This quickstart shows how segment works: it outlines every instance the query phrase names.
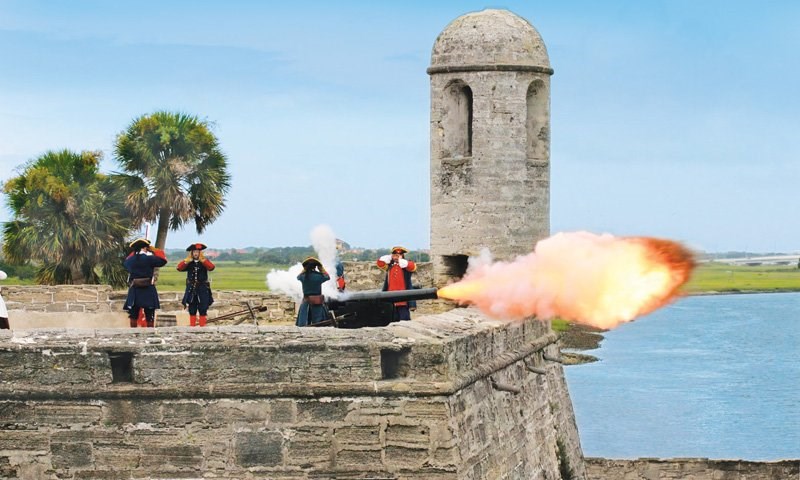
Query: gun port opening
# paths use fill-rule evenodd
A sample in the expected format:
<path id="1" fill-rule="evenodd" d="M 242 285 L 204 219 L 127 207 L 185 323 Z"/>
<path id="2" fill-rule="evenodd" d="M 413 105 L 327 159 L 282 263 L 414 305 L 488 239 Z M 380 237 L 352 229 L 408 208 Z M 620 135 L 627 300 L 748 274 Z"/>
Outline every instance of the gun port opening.
<path id="1" fill-rule="evenodd" d="M 381 357 L 381 365 L 382 379 L 386 380 L 406 377 L 409 371 L 409 359 L 410 349 L 392 350 L 388 349 L 384 349 L 380 351 Z"/>
<path id="2" fill-rule="evenodd" d="M 442 257 L 444 267 L 445 275 L 457 279 L 462 278 L 466 273 L 468 265 L 468 255 L 446 255 Z"/>
<path id="3" fill-rule="evenodd" d="M 133 352 L 108 352 L 111 365 L 112 375 L 112 383 L 129 383 L 133 381 Z"/>

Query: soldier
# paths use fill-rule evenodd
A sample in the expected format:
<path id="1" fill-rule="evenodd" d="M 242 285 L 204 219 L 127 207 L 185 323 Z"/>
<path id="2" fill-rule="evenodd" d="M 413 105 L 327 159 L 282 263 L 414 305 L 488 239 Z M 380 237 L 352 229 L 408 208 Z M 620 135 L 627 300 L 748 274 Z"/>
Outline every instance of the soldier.
<path id="1" fill-rule="evenodd" d="M 321 289 L 323 283 L 330 280 L 330 276 L 316 257 L 308 257 L 302 262 L 303 272 L 299 274 L 297 278 L 302 284 L 303 296 L 303 300 L 300 306 L 296 323 L 297 326 L 306 326 L 320 322 L 329 318 L 329 312 L 324 300 Z"/>
<path id="2" fill-rule="evenodd" d="M 346 281 L 344 273 L 344 266 L 341 261 L 337 261 L 336 266 L 336 280 L 337 288 L 339 292 L 344 292 L 346 285 Z"/>
<path id="3" fill-rule="evenodd" d="M 405 247 L 399 246 L 394 246 L 391 250 L 391 254 L 381 256 L 377 261 L 377 266 L 386 271 L 386 275 L 382 291 L 408 290 L 413 288 L 411 279 L 411 275 L 416 269 L 416 264 L 412 261 L 403 258 L 408 251 Z M 395 302 L 394 317 L 394 321 L 411 319 L 410 311 L 416 309 L 416 301 L 404 302 Z"/>
<path id="4" fill-rule="evenodd" d="M 203 255 L 203 251 L 208 247 L 201 243 L 196 243 L 187 247 L 186 251 L 191 253 L 176 266 L 178 271 L 187 272 L 185 293 L 181 302 L 184 308 L 188 308 L 190 316 L 190 326 L 197 326 L 199 313 L 199 327 L 205 327 L 207 322 L 207 310 L 214 303 L 207 272 L 215 270 L 215 265 Z"/>
<path id="5" fill-rule="evenodd" d="M 344 247 L 340 244 L 337 244 L 336 248 L 337 256 L 335 267 L 336 274 L 336 278 L 335 280 L 338 292 L 344 292 L 346 288 L 346 284 L 347 280 L 345 277 L 345 271 L 344 264 L 339 259 L 342 255 L 344 251 Z"/>
<path id="6" fill-rule="evenodd" d="M 136 328 L 140 310 L 144 310 L 147 327 L 154 327 L 155 315 L 155 310 L 160 308 L 160 304 L 157 290 L 155 286 L 154 272 L 155 268 L 163 266 L 168 262 L 164 251 L 151 246 L 149 239 L 139 238 L 131 243 L 130 247 L 132 251 L 124 261 L 124 267 L 129 273 L 129 289 L 125 304 L 123 309 L 129 312 L 130 326 Z"/>

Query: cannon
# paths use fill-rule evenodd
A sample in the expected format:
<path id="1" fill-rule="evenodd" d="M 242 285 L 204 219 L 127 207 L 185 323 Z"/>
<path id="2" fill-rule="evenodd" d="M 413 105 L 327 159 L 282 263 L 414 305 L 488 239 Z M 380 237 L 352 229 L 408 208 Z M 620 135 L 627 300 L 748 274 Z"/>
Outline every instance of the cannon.
<path id="1" fill-rule="evenodd" d="M 213 318 L 208 319 L 208 323 L 212 323 L 227 319 L 233 318 L 242 315 L 248 315 L 249 319 L 253 321 L 255 325 L 258 325 L 258 321 L 256 316 L 256 312 L 263 312 L 267 310 L 267 306 L 261 306 L 255 307 L 248 301 L 243 303 L 246 307 L 245 309 L 233 312 Z M 245 321 L 248 318 L 246 317 L 234 322 L 233 325 L 238 325 Z"/>
<path id="2" fill-rule="evenodd" d="M 331 314 L 331 318 L 327 320 L 313 324 L 313 326 L 334 326 L 338 328 L 358 328 L 370 326 L 386 326 L 394 320 L 394 302 L 413 302 L 417 300 L 434 299 L 438 298 L 436 288 L 419 289 L 388 291 L 366 291 L 347 294 L 337 299 L 326 299 L 326 305 Z"/>

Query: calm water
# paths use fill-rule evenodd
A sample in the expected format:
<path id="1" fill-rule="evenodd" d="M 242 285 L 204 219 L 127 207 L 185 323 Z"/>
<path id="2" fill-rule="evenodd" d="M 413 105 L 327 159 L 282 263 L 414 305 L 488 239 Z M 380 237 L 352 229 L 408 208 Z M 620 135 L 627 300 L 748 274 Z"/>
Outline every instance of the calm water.
<path id="1" fill-rule="evenodd" d="M 800 459 L 800 293 L 691 297 L 606 333 L 601 348 L 587 352 L 601 358 L 599 362 L 565 368 L 585 455 L 612 458 L 662 457 L 698 457 L 757 460 Z"/>

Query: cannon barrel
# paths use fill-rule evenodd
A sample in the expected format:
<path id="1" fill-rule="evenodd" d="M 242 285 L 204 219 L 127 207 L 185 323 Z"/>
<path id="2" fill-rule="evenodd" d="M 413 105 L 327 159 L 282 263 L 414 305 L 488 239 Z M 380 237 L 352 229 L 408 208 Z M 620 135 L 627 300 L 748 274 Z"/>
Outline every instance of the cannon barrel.
<path id="1" fill-rule="evenodd" d="M 356 292 L 345 295 L 337 299 L 328 299 L 329 304 L 356 302 L 400 302 L 416 300 L 437 299 L 438 297 L 436 288 L 427 288 L 425 289 L 395 290 L 396 291 L 368 291 Z"/>
<path id="2" fill-rule="evenodd" d="M 368 326 L 385 326 L 394 321 L 395 302 L 413 302 L 417 300 L 438 299 L 437 288 L 427 288 L 425 289 L 415 289 L 391 291 L 366 291 L 347 294 L 337 299 L 329 299 L 325 302 L 331 313 L 331 319 L 314 325 L 320 326 L 331 325 L 341 328 L 358 328 Z"/>

